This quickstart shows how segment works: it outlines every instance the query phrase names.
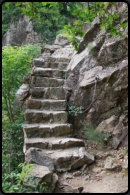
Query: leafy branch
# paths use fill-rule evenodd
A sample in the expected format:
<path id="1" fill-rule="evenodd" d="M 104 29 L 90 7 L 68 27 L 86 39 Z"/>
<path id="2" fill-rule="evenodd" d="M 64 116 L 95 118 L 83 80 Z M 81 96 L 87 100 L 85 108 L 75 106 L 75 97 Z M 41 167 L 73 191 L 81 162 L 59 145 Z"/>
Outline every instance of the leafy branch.
<path id="1" fill-rule="evenodd" d="M 101 29 L 105 28 L 106 32 L 110 32 L 110 34 L 111 36 L 116 35 L 114 36 L 120 35 L 118 36 L 123 37 L 122 31 L 120 30 L 121 26 L 124 30 L 129 22 L 122 23 L 116 19 L 119 19 L 119 16 L 116 11 L 112 14 L 112 7 L 117 3 L 115 2 L 109 2 L 108 10 L 103 8 L 105 6 L 104 2 L 94 2 L 93 5 L 90 5 L 86 7 L 86 9 L 73 12 L 72 14 L 82 18 L 83 22 L 75 21 L 77 25 L 76 24 L 76 29 L 71 26 L 70 24 L 65 26 L 64 28 L 67 32 L 66 36 L 71 37 L 70 40 L 72 43 L 76 51 L 78 50 L 78 47 L 81 42 L 79 41 L 77 41 L 75 34 L 81 36 L 81 38 L 84 34 L 84 32 L 81 27 L 82 26 L 84 22 L 89 23 L 93 21 L 95 17 L 97 17 L 99 18 L 101 23 L 100 25 Z M 114 22 L 120 25 L 119 28 L 118 28 L 114 26 Z M 87 16 L 84 15 L 88 14 L 87 15 Z"/>

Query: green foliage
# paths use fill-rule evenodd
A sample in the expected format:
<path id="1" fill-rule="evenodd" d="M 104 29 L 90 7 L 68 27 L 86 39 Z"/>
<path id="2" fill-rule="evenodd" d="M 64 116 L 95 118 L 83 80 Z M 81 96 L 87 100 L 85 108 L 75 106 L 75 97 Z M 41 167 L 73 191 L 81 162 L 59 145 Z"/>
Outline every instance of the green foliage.
<path id="1" fill-rule="evenodd" d="M 75 15 L 78 17 L 82 17 L 84 22 L 90 23 L 91 22 L 93 21 L 95 17 L 99 17 L 99 18 L 101 22 L 100 27 L 102 28 L 100 29 L 105 28 L 106 32 L 110 32 L 110 34 L 111 36 L 116 35 L 114 36 L 120 35 L 118 36 L 123 37 L 123 35 L 121 32 L 120 28 L 119 29 L 115 27 L 115 23 L 120 24 L 121 25 L 119 26 L 125 29 L 128 23 L 129 22 L 121 23 L 120 23 L 119 19 L 119 15 L 115 11 L 114 14 L 111 14 L 111 12 L 107 11 L 110 10 L 115 3 L 116 5 L 116 2 L 108 2 L 110 3 L 110 7 L 109 5 L 108 9 L 109 10 L 104 9 L 104 2 L 93 2 L 93 4 L 86 7 L 86 9 L 83 9 L 79 8 L 79 10 L 74 12 L 73 11 L 73 15 Z M 76 51 L 77 49 L 78 51 L 78 47 L 81 42 L 79 41 L 78 43 L 75 39 L 75 30 L 73 30 L 73 27 L 69 25 L 65 26 L 65 28 L 68 32 L 68 35 L 73 37 L 70 40 L 72 43 Z M 76 32 L 78 32 L 78 36 L 79 35 L 83 36 L 83 29 L 82 31 L 80 25 L 77 25 L 76 28 Z M 81 26 L 83 23 L 83 22 L 81 22 Z"/>
<path id="2" fill-rule="evenodd" d="M 68 37 L 70 42 L 71 42 L 73 46 L 76 51 L 78 50 L 78 47 L 81 42 L 78 40 L 77 36 L 83 37 L 81 36 L 85 35 L 85 32 L 81 31 L 83 22 L 81 22 L 78 20 L 77 20 L 73 23 L 75 23 L 75 27 L 71 26 L 70 24 L 65 26 L 64 27 L 64 28 L 68 33 L 64 35 Z"/>
<path id="3" fill-rule="evenodd" d="M 72 107 L 68 108 L 68 114 L 70 114 L 72 116 L 78 116 L 79 113 L 82 113 L 82 109 L 84 109 L 84 107 L 80 106 L 81 107 L 70 106 Z"/>
<path id="4" fill-rule="evenodd" d="M 82 30 L 82 26 L 84 22 L 91 23 L 94 19 L 95 17 L 99 17 L 99 18 L 101 22 L 100 28 L 105 28 L 106 32 L 110 32 L 110 35 L 113 36 L 113 35 L 123 37 L 122 31 L 119 29 L 115 27 L 115 23 L 120 24 L 120 25 L 124 30 L 129 22 L 121 23 L 119 20 L 119 15 L 115 11 L 113 15 L 109 11 L 116 2 L 109 2 L 110 6 L 106 9 L 104 9 L 104 2 L 93 2 L 90 6 L 90 1 L 88 6 L 84 9 L 83 8 L 83 2 L 17 2 L 16 5 L 19 10 L 20 14 L 22 9 L 23 13 L 27 15 L 31 18 L 29 19 L 34 19 L 34 29 L 39 33 L 40 33 L 47 43 L 49 39 L 53 39 L 50 42 L 54 41 L 58 31 L 63 29 L 61 27 L 68 23 L 70 17 L 75 16 L 81 20 L 75 22 L 75 27 L 73 27 L 69 24 L 65 26 L 65 30 L 67 31 L 66 36 L 68 36 L 73 45 L 74 49 L 78 51 L 78 47 L 81 42 L 77 39 L 77 35 L 82 37 L 85 33 L 83 29 Z M 9 8 L 13 5 L 13 9 L 15 4 L 11 4 L 10 6 L 10 2 L 2 4 L 6 6 L 2 9 L 3 13 L 2 14 L 4 15 L 2 23 L 3 23 L 2 30 L 2 36 L 7 30 L 9 22 L 10 24 L 10 19 L 8 19 L 13 17 L 8 17 L 7 7 L 10 7 Z M 18 9 L 17 11 L 16 8 L 12 11 L 17 13 Z M 7 17 L 8 23 L 6 20 L 6 15 Z M 20 7 L 18 6 L 22 6 L 22 8 Z M 18 13 L 17 16 L 18 18 Z M 5 18 L 5 23 L 4 21 Z"/>
<path id="5" fill-rule="evenodd" d="M 90 123 L 88 123 L 84 125 L 84 129 L 86 132 L 87 139 L 90 141 L 93 141 L 98 143 L 102 143 L 103 144 L 104 143 L 105 135 L 95 129 L 95 127 Z"/>
<path id="6" fill-rule="evenodd" d="M 83 7 L 83 3 L 81 2 L 16 2 L 10 3 L 4 3 L 2 8 L 4 19 L 7 14 L 7 17 L 12 18 L 14 22 L 17 21 L 11 14 L 12 12 L 12 14 L 18 10 L 19 9 L 21 15 L 17 14 L 19 19 L 23 14 L 29 16 L 30 21 L 32 18 L 34 29 L 35 31 L 39 33 L 43 37 L 44 41 L 45 42 L 50 44 L 54 41 L 56 36 L 60 32 L 58 31 L 63 30 L 63 26 L 69 22 L 70 18 L 72 18 L 73 17 L 72 12 L 78 10 Z M 11 21 L 8 18 L 8 22 L 5 20 L 2 21 L 2 34 L 3 36 L 9 27 Z M 7 10 L 7 6 L 8 8 L 8 13 Z M 10 12 L 11 9 L 11 13 Z"/>
<path id="7" fill-rule="evenodd" d="M 16 2 L 4 2 L 2 5 L 2 38 L 7 31 L 10 26 L 11 23 L 14 22 L 18 21 L 21 16 L 22 18 L 21 12 L 22 14 L 22 9 L 21 7 L 17 7 L 15 6 Z"/>
<path id="8" fill-rule="evenodd" d="M 37 10 L 37 13 L 40 17 L 41 18 L 33 19 L 33 24 L 32 22 L 35 31 L 39 33 L 40 33 L 43 38 L 44 42 L 48 44 L 52 43 L 55 39 L 56 35 L 58 34 L 57 32 L 62 29 L 65 24 L 65 16 L 62 16 L 59 11 L 58 9 L 54 9 L 53 7 L 49 8 L 42 7 Z"/>
<path id="9" fill-rule="evenodd" d="M 24 165 L 24 163 L 21 163 L 17 166 L 22 167 L 22 169 L 21 173 L 18 173 L 12 172 L 9 174 L 4 173 L 2 176 L 2 189 L 4 193 L 29 193 L 33 192 L 33 190 L 25 187 L 23 187 L 23 185 L 25 182 L 29 184 L 34 185 L 36 184 L 35 190 L 37 190 L 41 193 L 47 192 L 47 189 L 46 182 L 39 183 L 42 181 L 38 179 L 40 178 L 35 178 L 31 175 L 31 171 L 37 166 L 35 165 L 30 164 Z"/>
<path id="10" fill-rule="evenodd" d="M 2 169 L 3 173 L 11 174 L 11 171 L 14 171 L 17 173 L 21 171 L 21 167 L 17 168 L 17 167 L 19 163 L 24 161 L 24 156 L 22 151 L 23 145 L 23 136 L 22 125 L 25 121 L 24 120 L 24 112 L 21 107 L 16 107 L 16 101 L 14 106 L 15 94 L 16 92 L 22 83 L 24 74 L 31 71 L 30 70 L 30 63 L 34 57 L 35 58 L 41 52 L 41 48 L 38 43 L 34 45 L 32 45 L 17 47 L 18 46 L 13 47 L 8 45 L 2 48 L 2 151 L 4 155 L 8 158 L 5 158 L 2 154 Z"/>
<path id="11" fill-rule="evenodd" d="M 33 190 L 23 187 L 22 185 L 25 181 L 33 179 L 31 178 L 33 177 L 29 174 L 36 165 L 27 164 L 24 168 L 23 168 L 21 173 L 17 173 L 17 174 L 13 172 L 12 172 L 9 174 L 3 174 L 2 179 L 2 189 L 4 193 L 31 193 L 32 191 Z M 18 167 L 22 167 L 25 165 L 22 163 L 18 165 L 20 166 Z"/>
<path id="12" fill-rule="evenodd" d="M 40 46 L 37 44 L 36 43 L 33 47 L 32 45 L 17 47 L 18 46 L 13 47 L 8 45 L 9 46 L 4 46 L 2 49 L 2 102 L 3 110 L 8 113 L 8 116 L 11 121 L 13 121 L 12 113 L 12 109 L 11 102 L 14 101 L 16 92 L 22 82 L 23 77 L 25 74 L 26 73 L 30 71 L 30 63 L 34 57 L 36 57 L 39 53 L 40 55 Z M 14 83 L 14 79 L 15 77 L 15 81 Z"/>
<path id="13" fill-rule="evenodd" d="M 43 180 L 41 179 L 37 184 L 35 188 L 35 190 L 38 190 L 40 194 L 41 193 L 46 193 L 47 191 L 48 186 L 46 186 L 46 182 L 44 182 L 40 183 L 41 181 Z M 40 185 L 39 187 L 39 183 L 41 184 Z"/>

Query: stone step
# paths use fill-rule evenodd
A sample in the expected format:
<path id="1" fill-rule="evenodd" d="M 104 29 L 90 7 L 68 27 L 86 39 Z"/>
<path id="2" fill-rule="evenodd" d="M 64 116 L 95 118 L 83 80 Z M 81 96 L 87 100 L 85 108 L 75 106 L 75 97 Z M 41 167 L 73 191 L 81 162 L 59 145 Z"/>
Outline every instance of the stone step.
<path id="1" fill-rule="evenodd" d="M 62 70 L 66 70 L 68 63 L 64 62 L 47 62 L 49 63 L 45 63 L 47 68 L 57 69 Z"/>
<path id="2" fill-rule="evenodd" d="M 58 56 L 58 58 L 56 57 L 50 56 L 46 58 L 44 57 L 45 62 L 47 58 L 47 62 L 69 62 L 70 60 L 70 58 L 62 58 L 64 57 L 59 58 Z"/>
<path id="3" fill-rule="evenodd" d="M 58 137 L 59 138 L 55 137 L 50 137 L 52 138 L 26 138 L 24 143 L 25 151 L 29 149 L 31 147 L 33 147 L 43 149 L 64 149 L 72 147 L 76 147 L 76 146 L 80 147 L 84 146 L 84 144 L 83 140 L 74 138 L 70 138 Z"/>
<path id="4" fill-rule="evenodd" d="M 55 62 L 51 61 L 53 62 L 49 61 L 45 61 L 42 57 L 41 59 L 36 59 L 34 60 L 34 64 L 36 67 L 49 68 L 62 70 L 66 70 L 68 63 L 69 62 L 61 62 L 53 61 Z"/>
<path id="5" fill-rule="evenodd" d="M 39 122 L 44 123 L 66 123 L 67 121 L 68 116 L 66 111 L 49 111 L 41 110 L 29 109 L 25 111 L 25 120 L 29 122 L 36 123 L 41 123 Z"/>
<path id="6" fill-rule="evenodd" d="M 67 123 L 57 124 L 45 124 L 41 123 L 40 125 L 40 123 L 36 124 L 38 123 L 34 123 L 32 124 L 23 124 L 23 130 L 25 137 L 30 138 L 39 138 L 37 137 L 41 138 L 57 136 L 67 136 L 65 135 L 69 136 L 69 135 L 72 131 L 72 125 Z"/>
<path id="7" fill-rule="evenodd" d="M 40 67 L 44 66 L 44 62 L 45 62 L 44 58 L 41 56 L 33 60 L 34 65 Z"/>
<path id="8" fill-rule="evenodd" d="M 32 87 L 60 87 L 64 85 L 65 84 L 65 80 L 63 79 L 59 79 L 44 77 L 35 77 L 34 75 L 32 83 Z"/>
<path id="9" fill-rule="evenodd" d="M 31 89 L 31 98 L 33 99 L 37 98 L 40 99 L 38 98 L 47 99 L 51 99 L 60 100 L 64 100 L 65 98 L 65 91 L 63 87 L 54 87 L 56 88 L 52 87 L 45 88 L 41 87 L 35 87 Z"/>
<path id="10" fill-rule="evenodd" d="M 70 60 L 71 59 L 65 58 L 57 58 L 50 56 L 41 56 L 38 58 L 34 59 L 34 61 L 33 61 L 35 66 L 38 67 L 50 68 L 54 68 L 55 70 L 55 68 L 63 70 L 65 69 L 66 71 L 66 68 Z"/>
<path id="11" fill-rule="evenodd" d="M 26 102 L 26 104 L 27 108 L 32 109 L 48 110 L 61 111 L 66 110 L 66 106 L 67 108 L 65 100 L 52 100 L 44 99 L 46 100 L 32 99 L 28 99 Z"/>
<path id="12" fill-rule="evenodd" d="M 54 69 L 56 70 L 49 68 L 45 68 L 38 67 L 34 68 L 31 74 L 32 74 L 32 76 L 44 77 L 59 78 L 65 78 L 65 71 L 64 70 Z"/>
<path id="13" fill-rule="evenodd" d="M 85 164 L 90 164 L 94 162 L 94 155 L 90 154 L 84 147 L 75 147 L 64 149 L 55 150 L 51 150 L 41 149 L 32 147 L 28 149 L 25 154 L 25 162 L 28 163 L 33 163 L 41 165 L 46 166 L 52 171 L 60 171 L 58 172 L 73 170 L 71 169 L 76 169 L 81 167 Z"/>

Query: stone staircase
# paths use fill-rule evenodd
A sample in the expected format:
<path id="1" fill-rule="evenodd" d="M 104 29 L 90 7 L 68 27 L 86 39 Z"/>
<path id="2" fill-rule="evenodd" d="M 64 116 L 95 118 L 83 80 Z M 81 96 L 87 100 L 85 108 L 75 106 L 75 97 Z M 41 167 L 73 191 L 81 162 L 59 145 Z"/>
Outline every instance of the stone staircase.
<path id="1" fill-rule="evenodd" d="M 67 58 L 57 58 L 50 56 L 40 57 L 34 60 L 34 66 L 31 73 L 32 77 L 31 97 L 27 102 L 27 109 L 25 113 L 25 118 L 26 122 L 23 126 L 24 136 L 24 144 L 25 162 L 37 165 L 33 174 L 34 177 L 41 177 L 42 181 L 46 181 L 48 186 L 50 185 L 50 192 L 52 192 L 57 179 L 54 179 L 54 172 L 68 171 L 82 166 L 87 163 L 88 165 L 94 161 L 94 156 L 85 150 L 83 140 L 74 138 L 71 137 L 72 125 L 67 123 L 67 117 L 66 107 L 64 85 L 65 72 L 69 59 Z M 46 176 L 46 172 L 51 174 L 50 181 Z M 41 168 L 43 174 L 41 176 Z M 47 171 L 43 171 L 44 168 Z"/>

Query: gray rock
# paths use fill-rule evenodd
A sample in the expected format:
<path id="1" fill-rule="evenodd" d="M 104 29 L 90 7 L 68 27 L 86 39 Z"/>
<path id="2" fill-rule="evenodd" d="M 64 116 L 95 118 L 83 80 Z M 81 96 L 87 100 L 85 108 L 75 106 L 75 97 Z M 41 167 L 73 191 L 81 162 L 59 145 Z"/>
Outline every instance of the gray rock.
<path id="1" fill-rule="evenodd" d="M 51 57 L 54 57 L 58 59 L 63 58 L 70 59 L 72 56 L 74 52 L 75 51 L 71 48 L 60 48 L 62 49 L 57 49 L 52 55 Z"/>
<path id="2" fill-rule="evenodd" d="M 76 177 L 81 175 L 81 172 L 79 171 L 75 172 L 74 171 L 73 176 L 75 176 Z"/>
<path id="3" fill-rule="evenodd" d="M 84 164 L 82 168 L 81 169 L 82 174 L 87 167 L 87 164 Z"/>
<path id="4" fill-rule="evenodd" d="M 90 163 L 94 162 L 94 156 L 87 152 L 88 151 L 83 150 L 83 147 L 72 147 L 72 148 L 57 150 L 44 150 L 36 148 L 29 148 L 26 153 L 26 163 L 35 162 L 39 163 L 41 165 L 46 166 L 48 163 L 50 171 L 51 170 L 54 170 L 54 165 L 56 169 L 57 170 L 60 172 L 63 171 L 67 171 L 69 170 L 78 168 L 84 165 L 85 164 L 92 164 Z M 81 156 L 80 152 L 81 148 L 83 151 Z"/>
<path id="5" fill-rule="evenodd" d="M 57 177 L 56 173 L 54 174 L 50 171 L 48 167 L 44 166 L 36 165 L 35 166 L 30 173 L 30 175 L 31 175 L 36 179 L 38 178 L 37 182 L 34 182 L 33 186 L 31 183 L 29 185 L 26 181 L 24 184 L 25 187 L 28 187 L 34 190 L 35 188 L 36 183 L 38 185 L 37 190 L 39 189 L 41 183 L 46 182 L 46 184 L 44 184 L 45 187 L 47 191 L 47 193 L 52 193 L 54 190 L 56 184 L 58 180 L 58 175 Z M 47 185 L 47 189 L 46 187 Z"/>
<path id="6" fill-rule="evenodd" d="M 25 99 L 29 94 L 29 88 L 30 90 L 29 85 L 30 84 L 24 84 L 22 85 L 21 85 L 16 94 L 16 98 L 21 101 Z"/>
<path id="7" fill-rule="evenodd" d="M 117 122 L 118 118 L 118 117 L 114 115 L 110 117 L 110 118 L 103 121 L 97 126 L 96 130 L 103 133 L 107 135 L 107 134 L 111 134 L 112 136 L 112 133 Z"/>
<path id="8" fill-rule="evenodd" d="M 88 179 L 90 178 L 88 174 L 85 178 L 85 180 L 90 180 Z"/>
<path id="9" fill-rule="evenodd" d="M 113 148 L 116 149 L 117 149 L 119 145 L 121 142 L 117 137 L 114 137 L 112 143 Z"/>
<path id="10" fill-rule="evenodd" d="M 122 168 L 120 161 L 118 159 L 110 157 L 107 157 L 106 160 L 104 167 L 106 169 L 111 171 L 116 170 L 121 170 Z"/>

